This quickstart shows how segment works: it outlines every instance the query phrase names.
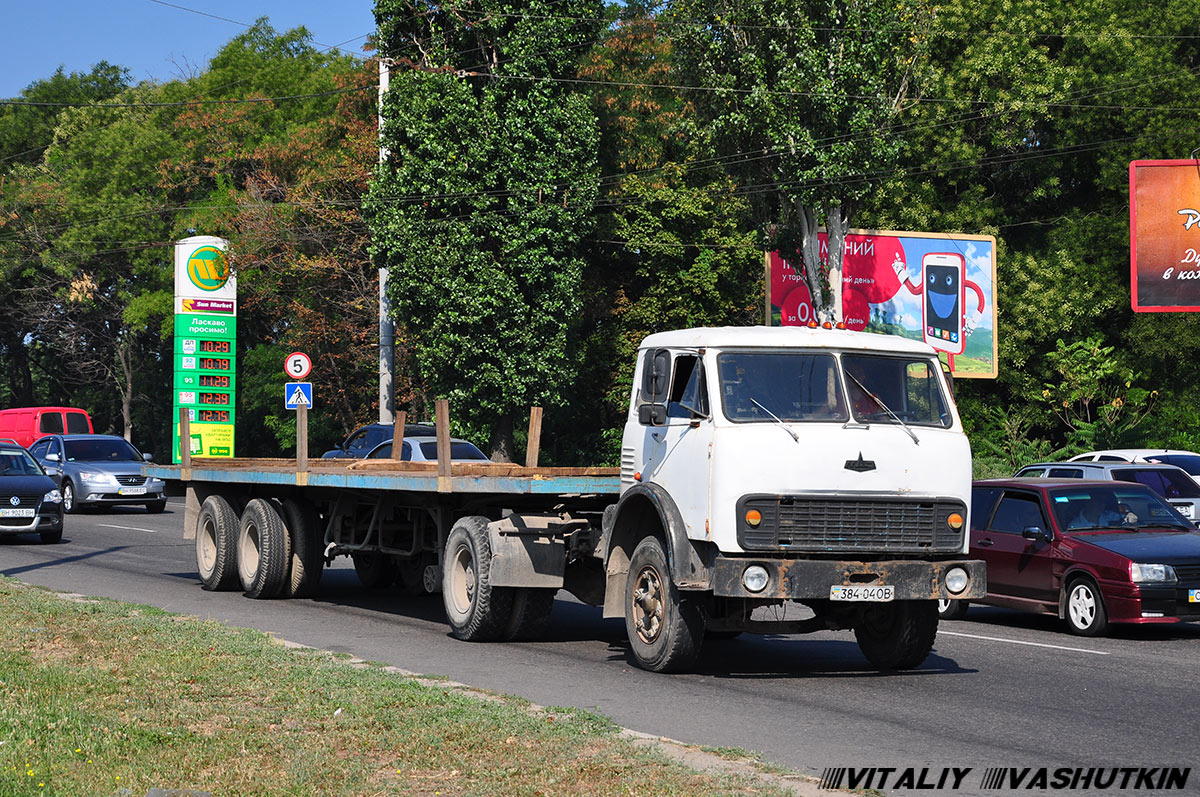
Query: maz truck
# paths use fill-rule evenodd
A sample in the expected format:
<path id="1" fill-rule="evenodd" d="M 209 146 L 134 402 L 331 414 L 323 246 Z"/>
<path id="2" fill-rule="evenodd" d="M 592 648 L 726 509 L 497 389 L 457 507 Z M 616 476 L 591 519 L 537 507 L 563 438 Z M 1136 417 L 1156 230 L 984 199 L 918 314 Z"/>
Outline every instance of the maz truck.
<path id="1" fill-rule="evenodd" d="M 923 342 L 831 328 L 692 328 L 650 335 L 640 345 L 622 440 L 620 468 L 545 468 L 448 461 L 448 424 L 439 418 L 439 462 L 315 460 L 189 460 L 181 466 L 147 465 L 147 474 L 186 483 L 185 536 L 195 537 L 199 577 L 206 590 L 241 588 L 252 599 L 312 595 L 325 564 L 348 554 L 366 584 L 398 582 L 412 591 L 441 591 L 452 636 L 472 642 L 534 638 L 545 631 L 559 589 L 625 622 L 632 657 L 642 668 L 662 672 L 683 670 L 695 664 L 707 636 L 852 631 L 866 659 L 878 669 L 912 668 L 924 662 L 935 642 L 938 600 L 979 598 L 986 594 L 983 562 L 966 559 L 971 467 L 970 449 L 937 354 Z"/>

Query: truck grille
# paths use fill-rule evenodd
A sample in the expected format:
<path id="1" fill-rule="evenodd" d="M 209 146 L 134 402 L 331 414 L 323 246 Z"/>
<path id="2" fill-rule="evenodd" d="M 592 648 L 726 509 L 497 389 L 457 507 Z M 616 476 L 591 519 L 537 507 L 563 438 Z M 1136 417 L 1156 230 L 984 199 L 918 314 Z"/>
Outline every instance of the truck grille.
<path id="1" fill-rule="evenodd" d="M 783 550 L 801 552 L 874 552 L 905 553 L 956 552 L 961 550 L 967 512 L 964 505 L 954 500 L 908 500 L 829 497 L 745 496 L 738 504 L 738 536 L 741 547 L 746 550 Z M 957 530 L 950 528 L 945 521 L 955 511 L 964 518 L 963 527 Z M 746 511 L 756 509 L 763 518 L 757 527 L 752 527 L 745 521 Z"/>
<path id="2" fill-rule="evenodd" d="M 636 471 L 636 455 L 634 449 L 630 448 L 622 448 L 621 454 L 620 481 L 622 489 L 632 486 L 635 482 L 634 475 Z"/>

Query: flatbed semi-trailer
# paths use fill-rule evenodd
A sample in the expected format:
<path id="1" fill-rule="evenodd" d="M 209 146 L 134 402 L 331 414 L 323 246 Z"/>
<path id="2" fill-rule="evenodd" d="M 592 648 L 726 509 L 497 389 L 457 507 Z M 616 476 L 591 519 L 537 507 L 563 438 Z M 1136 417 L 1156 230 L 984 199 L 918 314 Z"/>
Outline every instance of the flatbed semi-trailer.
<path id="1" fill-rule="evenodd" d="M 185 460 L 182 466 L 148 465 L 146 474 L 186 484 L 185 535 L 196 539 L 198 573 L 206 590 L 239 588 L 253 598 L 312 595 L 325 563 L 348 554 L 366 586 L 396 584 L 410 592 L 441 592 L 452 635 L 467 641 L 536 638 L 548 622 L 557 590 L 565 589 L 610 617 L 624 617 L 633 659 L 655 672 L 684 669 L 694 663 L 706 635 L 852 630 L 866 658 L 881 669 L 916 667 L 931 651 L 937 627 L 936 600 L 980 598 L 986 591 L 983 563 L 966 558 L 971 468 L 970 449 L 937 356 L 927 345 L 895 337 L 826 329 L 723 328 L 652 334 L 640 347 L 622 442 L 620 468 L 544 468 L 470 462 L 413 463 L 390 460 Z M 438 419 L 439 450 L 447 451 L 448 425 Z M 809 612 L 777 611 L 801 603 Z"/>

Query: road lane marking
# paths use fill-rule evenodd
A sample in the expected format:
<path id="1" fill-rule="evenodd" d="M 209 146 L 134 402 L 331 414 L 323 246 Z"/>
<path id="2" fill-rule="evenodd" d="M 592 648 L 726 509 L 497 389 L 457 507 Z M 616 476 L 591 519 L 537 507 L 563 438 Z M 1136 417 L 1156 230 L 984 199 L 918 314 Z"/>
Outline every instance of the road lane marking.
<path id="1" fill-rule="evenodd" d="M 956 632 L 944 631 L 939 630 L 937 634 L 971 638 L 976 639 L 1009 643 L 1013 644 L 1040 647 L 1073 652 L 1078 652 L 1099 655 L 1110 655 L 1110 652 L 1085 649 L 1050 644 L 1025 641 Z"/>
<path id="2" fill-rule="evenodd" d="M 137 527 L 132 527 L 119 525 L 105 524 L 99 523 L 98 526 L 117 529 L 128 530 L 133 530 L 151 533 L 157 533 L 157 530 Z"/>

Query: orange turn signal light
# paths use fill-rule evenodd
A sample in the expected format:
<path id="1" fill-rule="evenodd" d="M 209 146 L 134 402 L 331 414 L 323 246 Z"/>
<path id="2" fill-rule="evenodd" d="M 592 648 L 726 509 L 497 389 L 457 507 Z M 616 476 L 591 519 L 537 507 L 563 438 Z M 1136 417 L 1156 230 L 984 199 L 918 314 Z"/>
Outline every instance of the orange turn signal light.
<path id="1" fill-rule="evenodd" d="M 746 523 L 752 527 L 756 527 L 761 523 L 762 519 L 761 513 L 755 509 L 751 509 L 746 512 L 745 517 Z"/>
<path id="2" fill-rule="evenodd" d="M 964 520 L 961 514 L 957 513 L 952 513 L 947 518 L 947 522 L 948 526 L 956 530 L 962 528 Z"/>

